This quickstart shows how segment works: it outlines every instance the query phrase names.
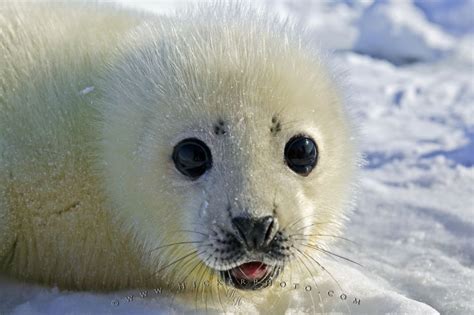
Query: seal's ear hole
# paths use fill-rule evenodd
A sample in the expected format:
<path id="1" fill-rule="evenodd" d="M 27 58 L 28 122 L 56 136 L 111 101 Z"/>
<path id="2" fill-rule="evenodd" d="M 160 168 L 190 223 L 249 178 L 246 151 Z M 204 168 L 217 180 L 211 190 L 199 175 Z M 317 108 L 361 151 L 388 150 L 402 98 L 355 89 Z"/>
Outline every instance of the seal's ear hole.
<path id="1" fill-rule="evenodd" d="M 196 179 L 205 173 L 209 169 L 212 167 L 212 156 L 209 148 L 204 142 L 196 138 L 190 138 L 180 141 L 174 148 L 172 158 L 176 168 L 180 172 L 191 179 Z"/>
<path id="2" fill-rule="evenodd" d="M 291 138 L 287 143 L 285 147 L 284 152 L 285 160 L 289 168 L 298 174 L 304 176 L 308 176 L 315 166 L 316 166 L 318 157 L 318 149 L 316 143 L 312 138 L 302 135 L 298 135 Z"/>

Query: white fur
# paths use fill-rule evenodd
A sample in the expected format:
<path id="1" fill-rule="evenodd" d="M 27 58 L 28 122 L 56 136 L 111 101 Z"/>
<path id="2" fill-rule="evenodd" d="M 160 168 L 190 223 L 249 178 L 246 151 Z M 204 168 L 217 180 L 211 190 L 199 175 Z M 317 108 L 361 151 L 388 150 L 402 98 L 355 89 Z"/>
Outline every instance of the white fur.
<path id="1" fill-rule="evenodd" d="M 196 8 L 172 18 L 155 19 L 112 8 L 58 5 L 49 9 L 16 7 L 0 11 L 0 27 L 8 31 L 0 33 L 0 53 L 2 57 L 0 108 L 0 243 L 0 261 L 13 256 L 3 270 L 16 276 L 70 288 L 103 289 L 157 285 L 191 271 L 193 263 L 177 265 L 155 273 L 183 255 L 197 250 L 192 243 L 155 250 L 158 246 L 177 241 L 203 241 L 203 235 L 183 232 L 193 230 L 208 234 L 217 226 L 230 226 L 226 205 L 231 202 L 233 216 L 249 212 L 257 216 L 271 214 L 274 201 L 278 205 L 277 214 L 280 227 L 294 223 L 305 232 L 337 235 L 344 221 L 351 181 L 357 160 L 350 125 L 340 95 L 320 59 L 292 26 L 240 5 L 219 5 Z M 176 170 L 170 157 L 174 144 L 190 136 L 202 139 L 210 147 L 214 161 L 213 169 L 192 183 Z M 320 154 L 318 165 L 307 178 L 296 174 L 284 164 L 283 149 L 288 139 L 301 132 L 317 140 Z M 221 269 L 234 266 L 218 266 L 206 261 L 199 272 L 213 278 L 212 268 Z M 271 120 L 275 115 L 282 122 L 282 131 L 275 135 L 270 132 Z M 224 136 L 213 135 L 213 127 L 220 118 L 227 128 Z M 190 261 L 204 260 L 209 252 L 196 253 Z M 330 239 L 313 239 L 324 248 Z M 199 276 L 195 269 L 188 280 Z M 313 222 L 330 222 L 315 226 Z"/>

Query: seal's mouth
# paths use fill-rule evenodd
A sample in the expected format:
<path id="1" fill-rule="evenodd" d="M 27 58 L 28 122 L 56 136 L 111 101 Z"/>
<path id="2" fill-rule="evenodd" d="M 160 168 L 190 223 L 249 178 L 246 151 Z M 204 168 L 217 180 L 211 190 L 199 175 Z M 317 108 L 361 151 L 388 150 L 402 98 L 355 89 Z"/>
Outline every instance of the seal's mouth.
<path id="1" fill-rule="evenodd" d="M 245 263 L 226 271 L 222 271 L 222 275 L 226 280 L 230 281 L 233 286 L 239 289 L 254 290 L 260 289 L 268 286 L 270 282 L 275 275 L 277 269 L 260 261 L 254 261 Z"/>
<path id="2" fill-rule="evenodd" d="M 254 262 L 245 263 L 234 268 L 230 270 L 231 275 L 234 279 L 239 280 L 256 281 L 260 281 L 266 276 L 269 266 L 261 262 L 256 261 Z"/>

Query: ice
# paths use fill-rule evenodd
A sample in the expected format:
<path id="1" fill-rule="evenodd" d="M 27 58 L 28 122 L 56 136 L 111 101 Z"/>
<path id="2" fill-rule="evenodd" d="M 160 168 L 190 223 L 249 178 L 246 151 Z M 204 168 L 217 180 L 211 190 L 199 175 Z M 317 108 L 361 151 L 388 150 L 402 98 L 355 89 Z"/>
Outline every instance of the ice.
<path id="1" fill-rule="evenodd" d="M 385 1 L 363 2 L 346 0 L 342 2 L 302 1 L 291 3 L 287 1 L 261 1 L 270 9 L 303 21 L 328 49 L 347 51 L 335 53 L 333 63 L 348 71 L 343 83 L 350 88 L 350 100 L 361 128 L 362 148 L 367 161 L 361 173 L 359 200 L 344 235 L 359 245 L 343 241 L 333 250 L 364 265 L 358 268 L 349 262 L 328 259 L 324 264 L 351 299 L 349 303 L 352 314 L 435 314 L 474 314 L 474 146 L 474 82 L 472 1 Z M 25 314 L 135 314 L 182 312 L 184 306 L 175 304 L 171 307 L 168 297 L 137 298 L 132 302 L 126 302 L 130 292 L 103 294 L 88 292 L 67 292 L 0 278 L 0 313 Z M 281 293 L 290 303 L 288 312 L 296 313 L 311 304 L 304 292 Z M 135 5 L 157 12 L 168 13 L 175 4 L 167 0 L 164 7 L 159 3 L 139 2 Z M 325 311 L 347 312 L 345 304 L 336 299 L 331 300 L 323 290 Z M 321 288 L 337 290 L 337 286 L 329 276 L 319 280 Z M 401 67 L 394 64 L 416 60 L 424 62 Z M 255 311 L 251 305 L 243 305 L 241 311 Z M 367 55 L 361 55 L 350 51 L 356 41 L 355 49 Z M 354 296 L 360 299 L 360 305 L 352 304 Z"/>

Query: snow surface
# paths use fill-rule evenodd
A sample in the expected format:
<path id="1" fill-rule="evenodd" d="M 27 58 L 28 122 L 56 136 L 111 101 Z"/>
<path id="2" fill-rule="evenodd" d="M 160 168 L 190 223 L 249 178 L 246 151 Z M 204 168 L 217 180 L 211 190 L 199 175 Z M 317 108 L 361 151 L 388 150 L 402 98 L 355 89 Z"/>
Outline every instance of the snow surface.
<path id="1" fill-rule="evenodd" d="M 451 37 L 427 21 L 421 10 L 414 6 L 408 1 L 391 0 L 376 2 L 365 10 L 359 22 L 359 35 L 354 46 L 354 50 L 361 53 L 366 54 L 379 58 L 384 58 L 396 63 L 400 64 L 418 61 L 432 61 L 441 57 L 452 49 L 454 43 Z"/>
<path id="2" fill-rule="evenodd" d="M 415 0 L 416 6 L 423 10 L 429 20 L 442 26 L 444 30 L 452 34 L 461 35 L 467 32 L 474 32 L 474 1 L 470 0 L 433 0 L 429 1 L 425 0 Z"/>
<path id="3" fill-rule="evenodd" d="M 473 2 L 469 0 L 362 2 L 348 0 L 335 2 L 309 1 L 262 1 L 271 10 L 304 22 L 325 47 L 336 51 L 332 61 L 347 72 L 343 83 L 349 87 L 350 98 L 361 128 L 362 148 L 367 161 L 361 173 L 361 191 L 345 235 L 357 244 L 342 241 L 336 251 L 360 263 L 364 268 L 342 261 L 326 261 L 325 265 L 347 294 L 350 311 L 354 314 L 406 313 L 411 314 L 474 314 L 474 59 L 473 10 Z M 127 314 L 170 313 L 170 300 L 165 297 L 140 298 L 136 291 L 106 294 L 75 292 L 61 292 L 57 289 L 19 283 L 10 279 L 0 278 L 0 314 Z M 160 13 L 168 13 L 185 2 L 164 1 L 166 3 L 134 2 L 140 7 Z M 282 300 L 287 301 L 292 312 L 301 311 L 307 297 L 303 293 L 282 291 Z M 324 295 L 325 312 L 348 312 L 346 304 Z M 335 287 L 333 280 L 327 276 L 318 280 L 322 292 Z M 418 63 L 396 67 L 405 56 L 417 56 Z M 355 53 L 355 43 L 363 41 L 365 56 Z M 244 305 L 240 311 L 253 311 L 252 305 Z M 351 304 L 354 296 L 362 300 L 360 305 Z M 185 311 L 174 303 L 172 309 L 178 313 Z M 126 300 L 132 293 L 136 296 L 133 303 Z"/>

